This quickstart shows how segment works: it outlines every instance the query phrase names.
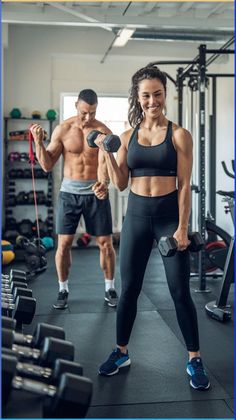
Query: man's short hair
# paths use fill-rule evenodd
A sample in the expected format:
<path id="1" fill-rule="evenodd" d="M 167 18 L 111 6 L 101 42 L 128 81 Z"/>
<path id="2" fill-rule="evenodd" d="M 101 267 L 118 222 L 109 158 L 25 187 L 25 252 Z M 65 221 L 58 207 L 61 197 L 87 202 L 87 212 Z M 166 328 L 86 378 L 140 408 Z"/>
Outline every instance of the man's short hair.
<path id="1" fill-rule="evenodd" d="M 96 92 L 91 89 L 85 89 L 81 91 L 78 96 L 78 101 L 81 100 L 85 102 L 90 105 L 93 105 L 98 103 L 98 100 Z"/>

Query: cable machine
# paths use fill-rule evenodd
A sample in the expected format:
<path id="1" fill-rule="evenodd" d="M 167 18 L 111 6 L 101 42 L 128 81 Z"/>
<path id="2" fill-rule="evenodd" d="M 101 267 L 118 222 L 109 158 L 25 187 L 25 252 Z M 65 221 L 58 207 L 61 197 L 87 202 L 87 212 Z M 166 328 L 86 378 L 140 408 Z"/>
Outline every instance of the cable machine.
<path id="1" fill-rule="evenodd" d="M 215 145 L 216 129 L 216 79 L 220 77 L 234 77 L 234 74 L 221 74 L 207 73 L 208 66 L 214 62 L 220 55 L 227 54 L 234 54 L 234 50 L 228 48 L 235 42 L 235 37 L 233 37 L 219 49 L 208 49 L 205 44 L 199 45 L 199 53 L 192 61 L 162 61 L 149 63 L 152 65 L 181 65 L 177 71 L 176 83 L 172 78 L 168 77 L 172 82 L 174 82 L 178 92 L 178 125 L 183 126 L 183 89 L 185 85 L 185 80 L 188 79 L 191 87 L 191 82 L 195 90 L 199 91 L 199 114 L 198 120 L 199 124 L 198 139 L 198 186 L 194 189 L 198 194 L 198 229 L 205 243 L 206 240 L 206 173 L 205 169 L 206 151 L 206 91 L 211 77 L 212 81 L 212 114 L 210 118 L 210 132 L 209 153 L 211 157 L 209 171 L 209 177 L 211 186 L 211 190 L 209 200 L 209 209 L 211 214 L 215 219 L 216 209 L 216 149 Z M 206 257 L 204 251 L 200 251 L 198 265 L 199 287 L 197 291 L 204 292 L 210 291 L 206 287 Z M 185 64 L 188 65 L 184 68 L 181 66 Z M 211 54 L 211 56 L 207 58 Z"/>

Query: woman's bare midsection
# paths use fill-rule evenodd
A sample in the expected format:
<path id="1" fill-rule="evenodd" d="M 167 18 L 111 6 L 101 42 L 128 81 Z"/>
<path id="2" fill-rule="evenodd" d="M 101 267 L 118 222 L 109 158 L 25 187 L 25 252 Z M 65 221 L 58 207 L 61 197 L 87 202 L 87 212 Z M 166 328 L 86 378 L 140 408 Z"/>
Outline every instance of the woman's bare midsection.
<path id="1" fill-rule="evenodd" d="M 131 179 L 131 191 L 139 195 L 150 197 L 160 196 L 168 194 L 176 190 L 176 177 L 169 177 L 155 176 L 150 177 L 135 177 Z"/>

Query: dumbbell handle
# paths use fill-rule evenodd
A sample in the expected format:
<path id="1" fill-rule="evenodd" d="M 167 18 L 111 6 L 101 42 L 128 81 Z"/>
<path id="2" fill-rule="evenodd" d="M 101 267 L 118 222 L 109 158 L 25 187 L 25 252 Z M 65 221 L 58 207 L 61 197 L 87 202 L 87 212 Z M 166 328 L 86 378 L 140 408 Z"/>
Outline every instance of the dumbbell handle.
<path id="1" fill-rule="evenodd" d="M 7 283 L 3 282 L 2 281 L 1 288 L 3 291 L 7 290 L 12 291 L 14 287 L 19 287 L 28 288 L 28 284 L 24 282 L 9 282 L 11 283 L 5 282 Z"/>
<path id="2" fill-rule="evenodd" d="M 38 376 L 39 378 L 48 379 L 52 376 L 52 369 L 51 369 L 47 367 L 42 367 L 38 365 L 34 365 L 30 363 L 26 363 L 18 362 L 16 367 L 17 371 L 19 374 L 30 375 Z"/>
<path id="3" fill-rule="evenodd" d="M 15 308 L 15 304 L 11 303 L 2 302 L 1 308 L 3 309 L 14 310 Z"/>
<path id="4" fill-rule="evenodd" d="M 13 289 L 15 291 L 11 292 L 11 289 L 3 289 L 1 292 L 1 296 L 4 297 L 15 298 L 19 295 L 25 296 L 32 297 L 33 295 L 32 289 L 17 287 Z M 24 290 L 21 290 L 22 289 Z M 25 294 L 22 294 L 23 293 Z"/>
<path id="5" fill-rule="evenodd" d="M 35 348 L 27 347 L 15 344 L 12 345 L 12 350 L 18 355 L 26 358 L 30 358 L 36 360 L 38 360 L 39 359 L 41 355 L 41 351 Z"/>
<path id="6" fill-rule="evenodd" d="M 24 286 L 16 286 L 11 289 L 7 288 L 2 288 L 1 295 L 2 299 L 7 298 L 16 300 L 16 299 L 18 295 L 32 297 L 33 295 L 32 290 L 27 288 Z M 17 290 L 18 289 L 20 290 Z"/>
<path id="7" fill-rule="evenodd" d="M 7 297 L 8 296 L 1 296 L 1 303 L 15 304 L 14 303 L 15 299 L 11 296 Z"/>
<path id="8" fill-rule="evenodd" d="M 11 268 L 9 276 L 8 274 L 2 274 L 2 278 L 9 279 L 11 279 L 15 276 L 13 275 L 17 275 L 19 278 L 19 275 L 22 279 L 23 278 L 27 276 L 27 273 L 24 271 L 22 270 L 12 269 Z"/>
<path id="9" fill-rule="evenodd" d="M 23 378 L 17 375 L 18 376 L 15 376 L 12 382 L 13 389 L 14 388 L 20 390 L 24 390 L 29 392 L 43 396 L 45 396 L 54 397 L 57 391 L 57 389 L 55 386 L 46 384 L 33 380 L 25 378 Z"/>
<path id="10" fill-rule="evenodd" d="M 27 363 L 19 361 L 17 362 L 16 367 L 17 374 L 18 374 L 24 377 L 30 377 L 30 379 L 48 380 L 53 381 L 58 381 L 63 373 L 71 373 L 76 375 L 83 376 L 83 370 L 80 364 L 75 362 L 62 359 L 56 359 L 53 368 L 39 366 L 31 363 Z"/>
<path id="11" fill-rule="evenodd" d="M 31 345 L 33 340 L 33 336 L 31 335 L 26 334 L 18 333 L 14 331 L 14 341 L 17 343 L 22 344 Z"/>

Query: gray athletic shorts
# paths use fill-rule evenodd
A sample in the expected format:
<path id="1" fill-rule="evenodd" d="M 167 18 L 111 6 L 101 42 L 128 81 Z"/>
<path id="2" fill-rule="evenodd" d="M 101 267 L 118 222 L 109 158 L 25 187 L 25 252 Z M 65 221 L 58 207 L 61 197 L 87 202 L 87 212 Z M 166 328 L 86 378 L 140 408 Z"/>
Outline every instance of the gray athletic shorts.
<path id="1" fill-rule="evenodd" d="M 83 195 L 59 191 L 56 220 L 56 233 L 59 234 L 69 234 L 67 235 L 75 234 L 81 215 L 84 217 L 86 228 L 86 232 L 94 236 L 106 236 L 112 234 L 112 220 L 110 203 L 109 198 L 102 200 L 98 199 L 94 194 Z"/>

